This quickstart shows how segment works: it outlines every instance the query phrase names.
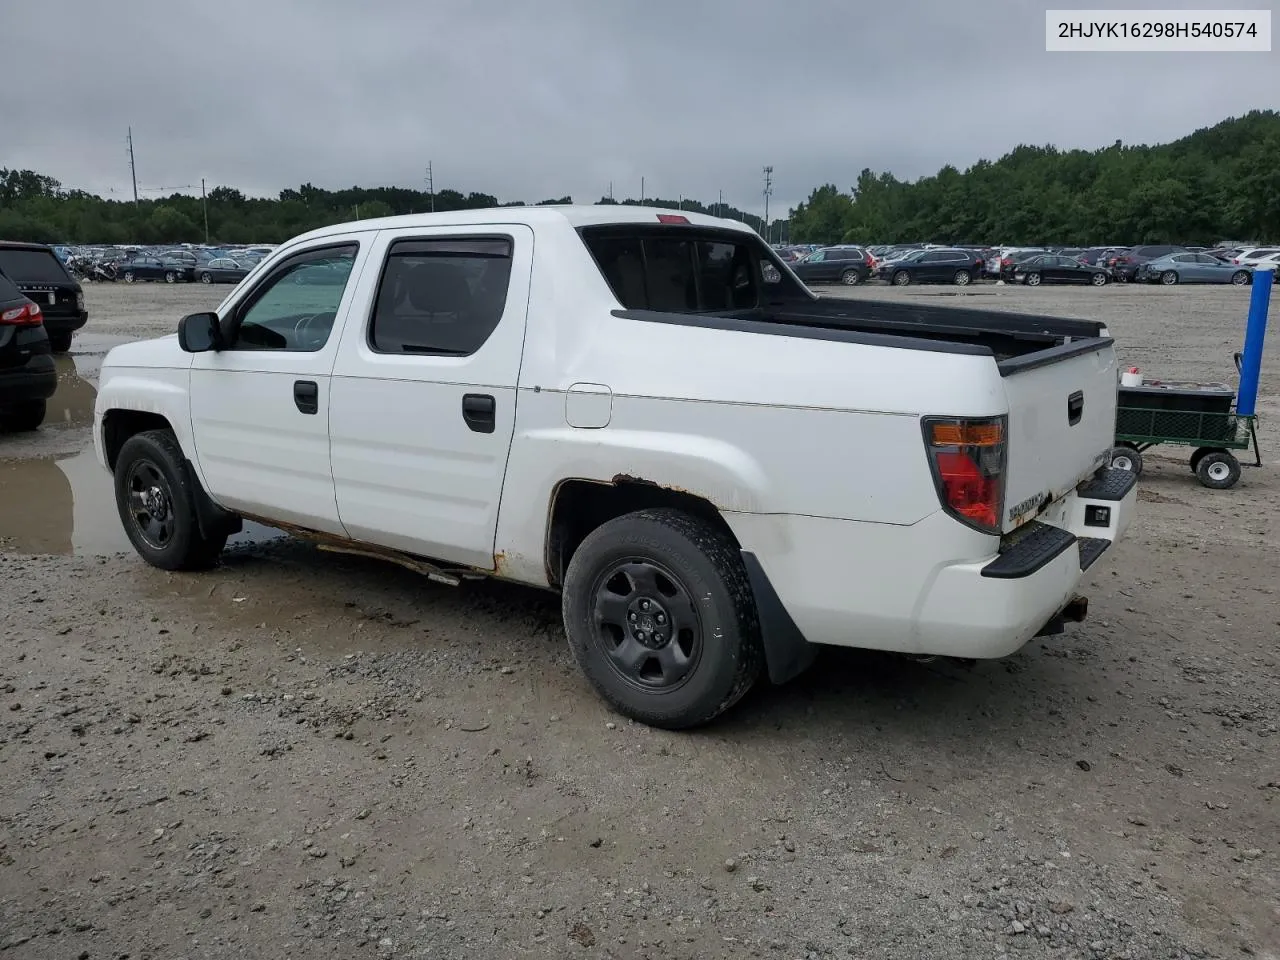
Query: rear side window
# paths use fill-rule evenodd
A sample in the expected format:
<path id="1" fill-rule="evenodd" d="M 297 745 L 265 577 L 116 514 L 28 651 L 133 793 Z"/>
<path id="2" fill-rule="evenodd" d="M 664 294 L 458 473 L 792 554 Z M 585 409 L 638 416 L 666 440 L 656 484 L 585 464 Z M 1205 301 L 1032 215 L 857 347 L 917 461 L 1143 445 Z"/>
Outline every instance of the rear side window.
<path id="1" fill-rule="evenodd" d="M 19 283 L 71 283 L 71 279 L 64 267 L 51 250 L 40 250 L 0 248 L 0 271 L 12 280 Z"/>
<path id="2" fill-rule="evenodd" d="M 497 326 L 505 307 L 512 264 L 512 240 L 508 237 L 464 238 L 396 241 L 391 246 L 381 278 L 369 332 L 370 348 L 379 353 L 452 356 L 469 356 L 481 348 Z"/>
<path id="3" fill-rule="evenodd" d="M 777 283 L 781 277 L 755 246 L 723 237 L 710 237 L 686 231 L 669 231 L 664 234 L 625 233 L 611 230 L 598 232 L 584 229 L 583 239 L 618 301 L 626 309 L 642 309 L 679 313 L 712 312 L 754 308 L 760 303 L 759 282 L 762 267 L 764 282 Z"/>

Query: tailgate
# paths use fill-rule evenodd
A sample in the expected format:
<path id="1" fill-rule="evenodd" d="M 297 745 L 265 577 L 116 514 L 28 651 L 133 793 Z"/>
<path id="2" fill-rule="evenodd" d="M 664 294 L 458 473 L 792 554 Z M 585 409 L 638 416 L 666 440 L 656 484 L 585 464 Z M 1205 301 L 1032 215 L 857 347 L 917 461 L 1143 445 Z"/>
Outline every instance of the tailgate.
<path id="1" fill-rule="evenodd" d="M 1114 341 L 1105 337 L 1081 340 L 999 363 L 1009 407 L 1008 441 L 1003 529 L 1006 533 L 1033 519 L 1041 508 L 1067 494 L 1106 463 L 1114 440 L 1118 386 Z"/>

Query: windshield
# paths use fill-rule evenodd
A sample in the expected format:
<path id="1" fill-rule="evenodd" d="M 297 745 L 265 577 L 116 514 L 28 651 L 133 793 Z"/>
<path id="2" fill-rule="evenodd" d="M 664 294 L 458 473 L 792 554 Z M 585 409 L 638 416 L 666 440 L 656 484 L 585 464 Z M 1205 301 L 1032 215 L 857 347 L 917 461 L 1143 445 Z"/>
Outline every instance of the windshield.
<path id="1" fill-rule="evenodd" d="M 0 271 L 14 281 L 20 283 L 70 283 L 71 279 L 59 260 L 48 250 L 14 249 L 0 248 Z"/>

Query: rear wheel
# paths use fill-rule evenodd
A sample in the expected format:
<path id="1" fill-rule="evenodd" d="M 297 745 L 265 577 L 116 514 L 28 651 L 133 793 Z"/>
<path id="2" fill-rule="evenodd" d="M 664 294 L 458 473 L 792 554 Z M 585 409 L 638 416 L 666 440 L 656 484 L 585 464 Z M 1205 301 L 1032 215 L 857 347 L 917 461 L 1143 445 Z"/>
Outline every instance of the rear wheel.
<path id="1" fill-rule="evenodd" d="M 1030 286 L 1037 286 L 1041 284 L 1042 278 L 1039 273 L 1029 273 L 1026 278 L 1026 284 Z"/>
<path id="2" fill-rule="evenodd" d="M 1135 446 L 1128 444 L 1119 444 L 1112 449 L 1110 463 L 1112 468 L 1125 470 L 1139 477 L 1142 475 L 1144 466 L 1142 454 Z"/>
<path id="3" fill-rule="evenodd" d="M 561 603 L 568 642 L 577 662 L 598 693 L 621 714 L 658 728 L 681 729 L 705 724 L 737 702 L 755 682 L 764 659 L 753 595 L 739 552 L 723 533 L 704 521 L 674 509 L 654 509 L 627 514 L 603 524 L 586 537 L 574 553 L 565 577 Z"/>
<path id="4" fill-rule="evenodd" d="M 151 565 L 168 570 L 194 570 L 212 566 L 225 545 L 226 535 L 206 537 L 200 532 L 196 505 L 197 487 L 187 468 L 180 446 L 172 433 L 165 429 L 138 433 L 125 442 L 117 458 L 114 469 L 116 503 L 124 529 L 139 554 Z"/>
<path id="5" fill-rule="evenodd" d="M 1160 277 L 1161 283 L 1165 285 L 1173 285 L 1178 283 L 1179 278 L 1177 273 L 1173 270 L 1163 271 Z"/>
<path id="6" fill-rule="evenodd" d="M 893 285 L 902 286 L 910 285 L 911 279 L 910 274 L 905 271 L 900 271 L 894 274 L 891 281 Z"/>
<path id="7" fill-rule="evenodd" d="M 1248 271 L 1241 270 L 1233 274 L 1231 278 L 1231 283 L 1234 285 L 1246 285 L 1250 284 L 1251 276 Z"/>
<path id="8" fill-rule="evenodd" d="M 36 430 L 44 420 L 46 413 L 47 405 L 45 400 L 18 402 L 9 406 L 0 408 L 0 432 L 26 432 Z"/>
<path id="9" fill-rule="evenodd" d="M 127 271 L 123 274 L 123 278 L 126 283 L 134 283 L 136 278 L 132 271 Z"/>
<path id="10" fill-rule="evenodd" d="M 67 353 L 71 348 L 73 335 L 72 332 L 59 332 L 57 333 L 49 332 L 48 336 L 53 353 Z"/>
<path id="11" fill-rule="evenodd" d="M 1203 486 L 1215 489 L 1229 489 L 1237 483 L 1241 474 L 1240 462 L 1230 453 L 1222 450 L 1207 451 L 1200 459 L 1195 468 L 1198 480 Z"/>
<path id="12" fill-rule="evenodd" d="M 1093 273 L 1090 281 L 1093 286 L 1104 286 L 1107 282 L 1107 274 L 1099 272 L 1097 273 Z"/>
<path id="13" fill-rule="evenodd" d="M 855 269 L 848 269 L 843 272 L 841 276 L 841 283 L 848 285 L 857 285 L 861 279 L 859 272 Z"/>
<path id="14" fill-rule="evenodd" d="M 176 280 L 176 274 L 172 271 L 167 271 L 164 275 L 164 279 L 166 283 L 173 284 Z"/>
<path id="15" fill-rule="evenodd" d="M 965 270 L 958 270 L 953 277 L 953 283 L 958 286 L 963 286 L 967 285 L 971 282 L 972 278 L 969 272 Z"/>

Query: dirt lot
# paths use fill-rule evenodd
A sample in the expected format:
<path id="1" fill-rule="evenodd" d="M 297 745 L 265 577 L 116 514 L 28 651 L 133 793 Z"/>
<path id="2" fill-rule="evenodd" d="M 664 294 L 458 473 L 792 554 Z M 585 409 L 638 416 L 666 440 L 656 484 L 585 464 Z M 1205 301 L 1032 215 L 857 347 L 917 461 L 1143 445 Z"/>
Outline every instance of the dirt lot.
<path id="1" fill-rule="evenodd" d="M 1280 957 L 1280 605 L 1277 601 L 1280 436 L 1264 425 L 1265 466 L 1225 493 L 1199 488 L 1182 458 L 1150 460 L 1136 529 L 1090 576 L 1091 621 L 1000 662 L 923 664 L 844 650 L 824 653 L 816 669 L 784 688 L 760 688 L 713 729 L 676 736 L 621 721 L 603 708 L 569 661 L 553 596 L 498 584 L 441 587 L 394 567 L 334 556 L 253 529 L 211 574 L 172 576 L 146 566 L 126 548 L 104 476 L 87 450 L 97 364 L 112 343 L 171 332 L 180 314 L 213 306 L 227 288 L 89 286 L 92 321 L 63 367 L 63 388 L 38 436 L 0 439 L 0 588 L 5 656 L 0 667 L 0 953 L 4 958 L 337 957 L 779 957 Z M 939 302 L 1106 318 L 1129 361 L 1155 376 L 1235 381 L 1229 356 L 1241 343 L 1247 292 L 1229 288 L 1018 290 L 988 286 Z M 1274 331 L 1264 376 L 1265 412 L 1280 413 L 1280 339 Z M 946 297 L 951 290 L 844 290 L 853 297 Z"/>

